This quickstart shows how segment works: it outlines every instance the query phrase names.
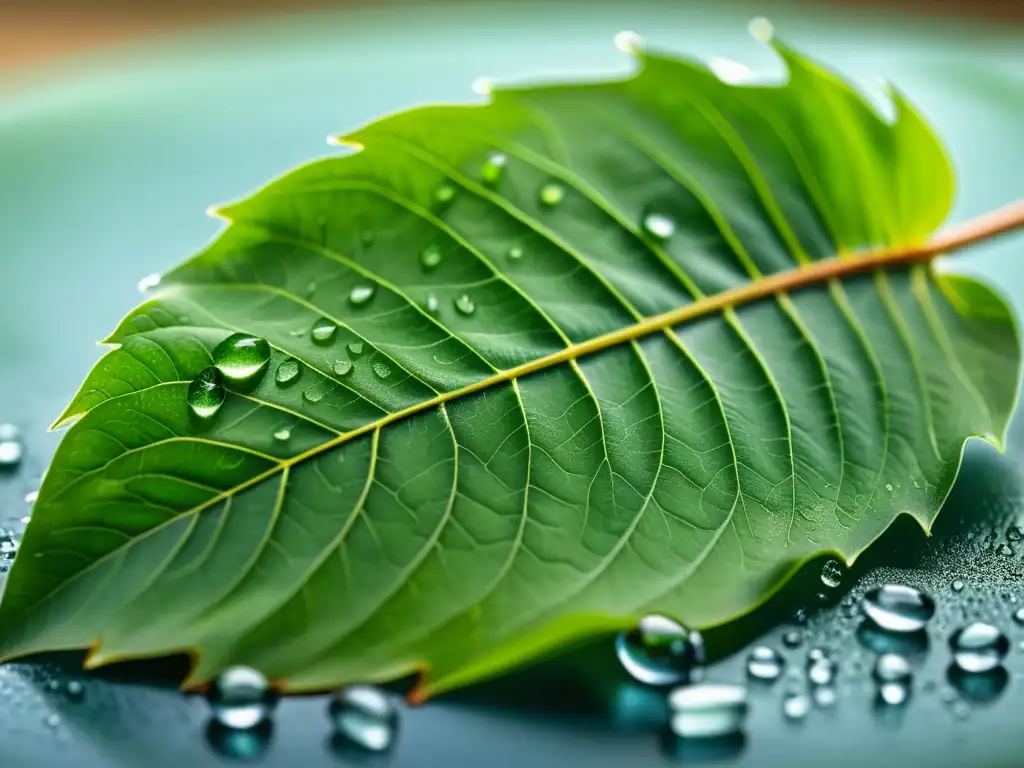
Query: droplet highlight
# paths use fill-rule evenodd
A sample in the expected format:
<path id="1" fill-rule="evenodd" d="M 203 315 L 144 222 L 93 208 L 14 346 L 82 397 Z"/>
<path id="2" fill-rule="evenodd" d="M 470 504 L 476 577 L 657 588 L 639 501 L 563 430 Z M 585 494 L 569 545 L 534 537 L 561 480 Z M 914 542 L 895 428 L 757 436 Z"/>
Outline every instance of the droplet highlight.
<path id="1" fill-rule="evenodd" d="M 475 303 L 468 294 L 463 294 L 454 300 L 454 305 L 459 313 L 467 316 L 472 315 L 475 311 L 476 307 Z"/>
<path id="2" fill-rule="evenodd" d="M 676 223 L 674 219 L 666 213 L 655 209 L 650 209 L 644 214 L 642 225 L 643 230 L 647 235 L 656 240 L 662 242 L 666 241 L 672 237 L 676 230 Z"/>
<path id="3" fill-rule="evenodd" d="M 222 375 L 216 367 L 211 366 L 203 370 L 190 384 L 187 391 L 187 404 L 195 415 L 202 419 L 212 418 L 221 407 L 226 397 L 226 392 L 222 382 Z"/>
<path id="4" fill-rule="evenodd" d="M 424 269 L 428 271 L 436 268 L 442 263 L 442 253 L 440 247 L 436 244 L 430 244 L 421 251 L 420 258 L 421 264 Z"/>
<path id="5" fill-rule="evenodd" d="M 375 286 L 366 284 L 358 285 L 352 288 L 349 294 L 349 303 L 353 306 L 362 306 L 368 304 L 372 299 L 375 294 Z"/>
<path id="6" fill-rule="evenodd" d="M 753 649 L 748 656 L 746 668 L 749 676 L 755 679 L 763 681 L 773 681 L 779 678 L 785 669 L 785 661 L 778 651 L 768 646 L 760 646 Z"/>
<path id="7" fill-rule="evenodd" d="M 11 423 L 0 424 L 0 467 L 12 467 L 16 466 L 21 462 L 23 455 L 23 445 L 20 430 Z"/>
<path id="8" fill-rule="evenodd" d="M 488 156 L 481 168 L 481 179 L 483 183 L 489 186 L 496 186 L 500 181 L 504 173 L 507 162 L 507 157 L 504 153 L 496 152 Z"/>
<path id="9" fill-rule="evenodd" d="M 545 184 L 540 188 L 539 197 L 540 202 L 544 207 L 553 208 L 561 204 L 565 196 L 565 189 L 561 184 L 550 182 Z"/>

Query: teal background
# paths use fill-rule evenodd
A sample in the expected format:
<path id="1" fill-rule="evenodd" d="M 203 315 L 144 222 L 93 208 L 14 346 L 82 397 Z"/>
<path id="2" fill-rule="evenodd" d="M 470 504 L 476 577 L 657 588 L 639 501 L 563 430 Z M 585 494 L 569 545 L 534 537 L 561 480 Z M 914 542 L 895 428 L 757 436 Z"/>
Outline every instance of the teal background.
<path id="1" fill-rule="evenodd" d="M 961 182 L 953 219 L 965 219 L 1024 195 L 1024 33 L 1014 28 L 852 15 L 795 4 L 510 2 L 444 3 L 299 15 L 180 34 L 0 76 L 0 421 L 13 421 L 26 433 L 28 456 L 18 474 L 0 475 L 0 519 L 13 520 L 27 513 L 22 497 L 35 487 L 60 435 L 44 433 L 102 350 L 95 345 L 138 300 L 138 278 L 173 266 L 214 236 L 220 224 L 204 216 L 206 206 L 240 197 L 296 164 L 332 152 L 323 139 L 399 108 L 426 102 L 479 100 L 469 86 L 478 75 L 504 82 L 628 73 L 631 63 L 610 42 L 620 29 L 636 29 L 652 46 L 699 57 L 726 55 L 759 70 L 778 68 L 768 51 L 745 34 L 750 16 L 768 14 L 781 37 L 853 78 L 877 99 L 873 77 L 884 74 L 930 116 L 950 148 Z M 1007 525 L 1024 520 L 1021 492 L 1024 420 L 1016 418 L 1005 456 L 975 445 L 931 540 L 901 521 L 845 581 L 855 591 L 891 578 L 926 587 L 941 606 L 912 702 L 900 712 L 876 710 L 865 670 L 870 661 L 839 605 L 812 614 L 808 632 L 843 658 L 838 705 L 792 728 L 780 716 L 781 688 L 754 690 L 744 743 L 720 743 L 669 755 L 656 736 L 661 717 L 658 698 L 625 682 L 604 642 L 519 676 L 404 712 L 395 752 L 370 763 L 403 766 L 649 766 L 723 758 L 740 765 L 1023 765 L 1024 653 L 1015 649 L 1008 662 L 1009 682 L 994 701 L 958 718 L 948 697 L 946 634 L 968 618 L 995 617 L 1017 644 L 1024 632 L 1010 623 L 1011 601 L 1024 599 L 1021 553 L 1005 559 L 994 553 Z M 86 701 L 71 703 L 58 691 L 61 681 L 75 676 L 76 656 L 0 668 L 0 764 L 7 766 L 204 766 L 224 763 L 205 738 L 206 702 L 173 691 L 174 664 L 129 668 L 86 680 Z M 282 704 L 267 749 L 253 756 L 269 766 L 352 764 L 330 748 L 324 699 L 313 697 Z M 1024 238 L 1016 235 L 957 257 L 956 268 L 990 279 L 1024 309 Z M 768 609 L 716 641 L 734 650 L 815 590 L 813 572 Z M 742 680 L 742 652 L 711 667 L 711 680 Z M 791 667 L 802 667 L 807 645 L 788 654 Z M 969 582 L 962 595 L 948 589 L 954 577 Z M 779 628 L 767 640 L 778 646 Z"/>

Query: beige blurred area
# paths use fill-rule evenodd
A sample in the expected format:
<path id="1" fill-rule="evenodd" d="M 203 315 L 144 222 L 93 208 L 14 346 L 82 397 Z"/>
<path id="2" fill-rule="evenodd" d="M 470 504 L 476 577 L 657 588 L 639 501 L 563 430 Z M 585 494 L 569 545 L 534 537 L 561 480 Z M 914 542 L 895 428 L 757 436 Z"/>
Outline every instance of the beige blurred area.
<path id="1" fill-rule="evenodd" d="M 435 0 L 311 0 L 138 0 L 82 0 L 72 3 L 49 0 L 0 0 L 0 68 L 24 66 L 73 53 L 212 23 L 270 15 L 275 13 L 340 7 L 425 4 Z M 1024 0 L 805 0 L 809 4 L 843 7 L 858 7 L 869 12 L 887 13 L 896 11 L 927 16 L 964 17 L 1018 23 L 1024 22 Z M 669 2 L 698 2 L 702 0 L 665 0 Z M 469 5 L 473 0 L 461 0 Z"/>

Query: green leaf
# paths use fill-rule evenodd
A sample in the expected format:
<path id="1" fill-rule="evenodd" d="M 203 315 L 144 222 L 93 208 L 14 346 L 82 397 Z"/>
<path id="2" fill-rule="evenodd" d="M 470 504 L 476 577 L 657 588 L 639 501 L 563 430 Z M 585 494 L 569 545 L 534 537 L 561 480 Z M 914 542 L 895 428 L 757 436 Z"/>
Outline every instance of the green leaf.
<path id="1" fill-rule="evenodd" d="M 924 120 L 893 91 L 894 122 L 884 121 L 844 82 L 775 42 L 790 74 L 785 85 L 727 86 L 700 66 L 643 53 L 639 75 L 623 81 L 498 91 L 486 106 L 424 107 L 386 118 L 344 137 L 364 149 L 302 166 L 245 201 L 219 210 L 230 223 L 209 248 L 166 276 L 157 293 L 125 319 L 59 423 L 72 422 L 50 468 L 0 607 L 0 654 L 8 658 L 50 649 L 91 648 L 89 664 L 187 651 L 196 662 L 189 682 L 200 683 L 232 664 L 251 664 L 294 691 L 428 671 L 420 695 L 462 685 L 590 635 L 627 626 L 643 613 L 660 612 L 699 628 L 723 624 L 761 603 L 806 559 L 830 550 L 851 561 L 902 512 L 929 528 L 957 473 L 967 437 L 1000 441 L 1017 396 L 1021 354 L 1015 322 L 1002 299 L 977 281 L 934 270 L 927 239 L 948 214 L 954 185 L 947 157 Z M 271 363 L 252 386 L 233 386 L 213 419 L 196 419 L 185 394 L 221 342 L 238 331 L 268 340 Z"/>

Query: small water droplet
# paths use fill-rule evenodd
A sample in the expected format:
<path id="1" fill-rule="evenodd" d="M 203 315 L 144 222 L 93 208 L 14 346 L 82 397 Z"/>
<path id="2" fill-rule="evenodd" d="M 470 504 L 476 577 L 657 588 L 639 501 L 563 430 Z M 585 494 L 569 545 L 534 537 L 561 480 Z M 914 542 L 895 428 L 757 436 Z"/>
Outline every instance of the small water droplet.
<path id="1" fill-rule="evenodd" d="M 809 662 L 807 673 L 808 679 L 814 686 L 830 685 L 834 680 L 836 669 L 836 664 L 831 659 L 825 658 Z"/>
<path id="2" fill-rule="evenodd" d="M 39 490 L 34 490 L 27 493 L 24 498 L 25 503 L 29 504 L 33 504 L 37 501 L 39 494 Z"/>
<path id="3" fill-rule="evenodd" d="M 83 685 L 80 681 L 72 680 L 67 682 L 65 689 L 66 696 L 70 701 L 79 702 L 83 700 L 85 696 L 85 690 Z"/>
<path id="4" fill-rule="evenodd" d="M 337 691 L 332 697 L 329 712 L 336 734 L 349 743 L 369 751 L 378 752 L 386 750 L 393 742 L 398 726 L 398 716 L 397 711 L 385 694 L 373 686 L 355 685 Z"/>
<path id="5" fill-rule="evenodd" d="M 10 569 L 17 554 L 20 542 L 17 536 L 12 530 L 6 529 L 0 529 L 0 573 L 5 573 Z"/>
<path id="6" fill-rule="evenodd" d="M 512 261 L 518 261 L 522 259 L 523 253 L 523 249 L 519 246 L 512 246 L 508 251 L 507 258 Z"/>
<path id="7" fill-rule="evenodd" d="M 193 413 L 198 417 L 204 419 L 213 417 L 221 407 L 226 397 L 226 393 L 222 383 L 221 373 L 216 367 L 210 366 L 202 371 L 190 384 L 187 391 L 187 402 Z"/>
<path id="8" fill-rule="evenodd" d="M 540 187 L 539 198 L 540 202 L 543 206 L 551 208 L 558 206 L 563 201 L 565 194 L 565 190 L 563 186 L 554 182 L 549 182 Z"/>
<path id="9" fill-rule="evenodd" d="M 713 56 L 707 60 L 708 67 L 715 76 L 721 81 L 728 84 L 738 84 L 749 82 L 754 76 L 753 71 L 745 64 L 725 57 Z"/>
<path id="10" fill-rule="evenodd" d="M 442 253 L 438 244 L 429 244 L 421 251 L 420 258 L 422 267 L 426 270 L 431 270 L 439 266 L 442 260 Z"/>
<path id="11" fill-rule="evenodd" d="M 787 648 L 794 649 L 800 647 L 803 642 L 803 633 L 799 630 L 788 630 L 782 636 L 782 642 Z"/>
<path id="12" fill-rule="evenodd" d="M 455 187 L 450 184 L 445 183 L 436 188 L 434 194 L 434 202 L 441 206 L 445 206 L 451 203 L 455 196 L 456 192 Z"/>
<path id="13" fill-rule="evenodd" d="M 475 303 L 468 294 L 461 294 L 454 302 L 455 307 L 461 314 L 469 316 L 475 312 L 476 307 Z"/>
<path id="14" fill-rule="evenodd" d="M 764 681 L 774 681 L 784 672 L 785 662 L 777 650 L 768 646 L 758 646 L 751 651 L 747 659 L 747 672 L 750 677 Z"/>
<path id="15" fill-rule="evenodd" d="M 276 369 L 275 379 L 278 384 L 284 386 L 291 384 L 298 380 L 301 373 L 301 363 L 292 357 L 281 362 Z"/>
<path id="16" fill-rule="evenodd" d="M 367 285 L 358 285 L 352 288 L 349 294 L 349 303 L 353 306 L 361 306 L 367 304 L 373 297 L 375 293 L 375 287 L 372 285 Z"/>
<path id="17" fill-rule="evenodd" d="M 736 685 L 702 683 L 674 689 L 668 696 L 668 705 L 671 712 L 671 730 L 677 736 L 691 738 L 713 738 L 737 732 L 742 728 L 748 709 L 746 688 Z"/>
<path id="18" fill-rule="evenodd" d="M 161 281 L 161 275 L 158 273 L 153 273 L 143 277 L 138 281 L 137 288 L 140 293 L 147 293 L 160 285 Z"/>
<path id="19" fill-rule="evenodd" d="M 425 305 L 427 311 L 431 314 L 437 314 L 439 310 L 439 301 L 437 297 L 434 293 L 429 293 L 427 296 Z"/>
<path id="20" fill-rule="evenodd" d="M 60 716 L 54 713 L 51 713 L 45 718 L 44 723 L 47 727 L 51 728 L 55 728 L 59 727 L 60 723 Z"/>
<path id="21" fill-rule="evenodd" d="M 20 432 L 13 424 L 0 424 L 0 467 L 13 467 L 20 463 L 23 456 L 23 447 Z"/>
<path id="22" fill-rule="evenodd" d="M 252 728 L 268 718 L 276 704 L 276 698 L 263 674 L 252 668 L 241 666 L 235 666 L 227 669 L 213 681 L 207 694 L 207 698 L 215 719 L 226 727 L 236 729 L 245 729 Z"/>
<path id="23" fill-rule="evenodd" d="M 768 42 L 773 38 L 774 30 L 771 21 L 764 17 L 754 17 L 748 24 L 748 31 L 754 38 L 762 42 Z"/>
<path id="24" fill-rule="evenodd" d="M 893 653 L 886 653 L 879 656 L 876 661 L 873 672 L 874 679 L 880 683 L 900 683 L 905 684 L 909 683 L 912 677 L 912 668 L 906 657 Z"/>
<path id="25" fill-rule="evenodd" d="M 826 587 L 833 588 L 839 587 L 842 581 L 844 571 L 842 566 L 838 560 L 830 559 L 824 563 L 820 577 L 822 582 Z"/>
<path id="26" fill-rule="evenodd" d="M 274 432 L 273 436 L 276 441 L 283 442 L 287 442 L 291 437 L 291 430 L 288 428 L 281 428 Z"/>
<path id="27" fill-rule="evenodd" d="M 892 484 L 888 483 L 885 486 L 887 491 L 891 492 L 893 491 L 893 487 Z"/>
<path id="28" fill-rule="evenodd" d="M 314 384 L 303 391 L 302 396 L 305 401 L 314 404 L 319 403 L 323 398 L 325 393 L 321 386 L 317 384 Z"/>
<path id="29" fill-rule="evenodd" d="M 636 32 L 629 30 L 624 30 L 616 34 L 614 38 L 615 47 L 619 50 L 625 53 L 635 54 L 639 53 L 643 50 L 644 44 L 643 38 Z"/>
<path id="30" fill-rule="evenodd" d="M 807 658 L 809 664 L 821 661 L 830 660 L 831 657 L 828 651 L 824 648 L 816 646 L 808 650 Z"/>
<path id="31" fill-rule="evenodd" d="M 961 580 L 954 580 L 951 585 L 952 590 L 957 593 L 961 592 L 965 586 L 964 582 Z"/>
<path id="32" fill-rule="evenodd" d="M 935 605 L 932 599 L 913 587 L 895 584 L 887 584 L 870 590 L 863 597 L 861 605 L 865 614 L 883 629 L 894 632 L 915 632 L 924 628 L 935 613 Z"/>
<path id="33" fill-rule="evenodd" d="M 507 163 L 507 156 L 503 153 L 495 152 L 488 157 L 483 164 L 481 170 L 481 178 L 484 184 L 491 186 L 497 185 L 500 181 L 504 173 L 505 167 Z"/>
<path id="34" fill-rule="evenodd" d="M 666 213 L 655 209 L 650 209 L 644 214 L 642 225 L 644 232 L 653 238 L 659 241 L 665 241 L 672 237 L 676 229 L 676 224 L 674 219 Z"/>
<path id="35" fill-rule="evenodd" d="M 234 381 L 246 381 L 258 374 L 266 367 L 270 358 L 270 346 L 264 339 L 236 332 L 217 345 L 213 353 L 214 364 L 227 379 Z"/>
<path id="36" fill-rule="evenodd" d="M 347 345 L 347 349 L 350 357 L 355 358 L 359 357 L 363 353 L 364 349 L 364 344 L 361 342 L 355 341 L 357 342 L 351 342 Z"/>
<path id="37" fill-rule="evenodd" d="M 966 672 L 977 673 L 993 670 L 1002 663 L 1009 650 L 1009 641 L 999 629 L 987 623 L 975 622 L 954 632 L 949 641 L 957 665 Z"/>
<path id="38" fill-rule="evenodd" d="M 311 338 L 316 344 L 325 345 L 332 343 L 335 337 L 337 330 L 336 324 L 331 320 L 327 318 L 321 318 L 313 324 L 310 333 Z"/>
<path id="39" fill-rule="evenodd" d="M 834 707 L 837 701 L 838 696 L 835 688 L 826 684 L 825 686 L 819 686 L 814 688 L 812 695 L 815 705 L 822 709 L 828 709 Z"/>
<path id="40" fill-rule="evenodd" d="M 801 721 L 806 717 L 810 710 L 810 701 L 807 696 L 801 693 L 789 693 L 783 697 L 782 704 L 782 709 L 784 717 L 791 721 Z"/>
<path id="41" fill-rule="evenodd" d="M 351 361 L 347 360 L 339 360 L 334 363 L 333 370 L 335 374 L 340 377 L 348 375 L 353 369 L 353 365 Z"/>
<path id="42" fill-rule="evenodd" d="M 1017 610 L 1013 615 L 1013 619 L 1015 623 L 1019 625 L 1024 626 L 1024 607 Z"/>
<path id="43" fill-rule="evenodd" d="M 392 372 L 390 367 L 384 361 L 378 361 L 373 363 L 372 368 L 373 372 L 381 379 L 387 378 Z"/>
<path id="44" fill-rule="evenodd" d="M 679 624 L 664 616 L 653 614 L 642 618 L 635 629 L 621 634 L 616 639 L 616 652 L 621 664 L 631 676 L 643 683 L 662 686 L 676 684 L 688 678 L 694 668 L 703 662 L 704 651 L 702 638 L 695 632 L 689 632 Z"/>

